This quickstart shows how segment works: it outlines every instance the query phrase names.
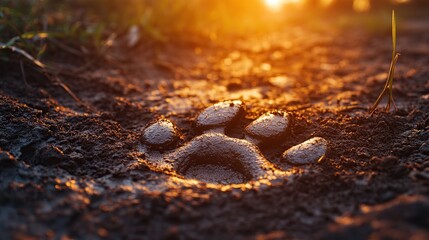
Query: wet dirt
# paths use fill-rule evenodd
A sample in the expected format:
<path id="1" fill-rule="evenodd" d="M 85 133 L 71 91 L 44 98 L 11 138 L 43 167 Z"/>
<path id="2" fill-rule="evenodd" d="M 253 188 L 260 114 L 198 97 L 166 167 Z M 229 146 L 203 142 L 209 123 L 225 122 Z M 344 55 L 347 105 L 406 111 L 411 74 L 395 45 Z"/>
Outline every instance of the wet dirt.
<path id="1" fill-rule="evenodd" d="M 390 34 L 372 34 L 364 31 L 348 30 L 326 32 L 319 29 L 292 28 L 265 36 L 208 42 L 201 40 L 149 47 L 143 44 L 127 52 L 117 46 L 110 62 L 101 62 L 78 74 L 70 74 L 81 62 L 77 59 L 55 55 L 49 60 L 61 67 L 60 77 L 81 100 L 93 107 L 92 112 L 78 104 L 60 87 L 27 64 L 25 82 L 18 63 L 4 61 L 0 66 L 0 215 L 0 231 L 5 239 L 43 238 L 110 239 L 127 238 L 178 239 L 328 239 L 405 238 L 426 239 L 429 233 L 428 209 L 429 159 L 429 56 L 429 31 L 417 30 L 412 22 L 399 30 L 398 49 L 401 54 L 393 89 L 398 111 L 387 113 L 380 111 L 369 117 L 368 110 L 382 89 L 390 60 Z M 162 117 L 174 122 L 181 137 L 173 144 L 159 151 L 160 155 L 181 147 L 203 133 L 194 122 L 201 111 L 212 104 L 229 99 L 243 100 L 246 110 L 244 116 L 226 129 L 225 134 L 235 138 L 244 138 L 246 126 L 266 112 L 285 111 L 291 118 L 288 133 L 277 140 L 259 147 L 264 157 L 280 169 L 291 171 L 291 175 L 268 183 L 259 183 L 245 180 L 243 184 L 222 185 L 190 180 L 193 176 L 209 180 L 218 171 L 235 183 L 242 183 L 245 177 L 230 169 L 212 165 L 198 165 L 188 168 L 184 178 L 167 171 L 155 171 L 146 164 L 147 154 L 141 147 L 145 127 Z M 322 137 L 329 142 L 328 152 L 323 160 L 315 165 L 291 166 L 280 157 L 284 151 L 313 137 Z M 121 62 L 113 57 L 122 56 Z"/>

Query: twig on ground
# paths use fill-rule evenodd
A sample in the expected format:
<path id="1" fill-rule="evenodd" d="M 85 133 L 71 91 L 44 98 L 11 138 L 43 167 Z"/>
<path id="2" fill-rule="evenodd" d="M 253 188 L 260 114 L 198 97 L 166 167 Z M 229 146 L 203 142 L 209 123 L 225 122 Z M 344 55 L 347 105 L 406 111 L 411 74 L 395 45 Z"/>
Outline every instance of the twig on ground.
<path id="1" fill-rule="evenodd" d="M 45 68 L 46 66 L 38 60 L 34 58 L 29 54 L 25 51 L 17 47 L 13 46 L 9 46 L 8 44 L 0 43 L 0 50 L 3 49 L 8 49 L 19 54 L 24 57 L 31 61 L 31 62 L 41 68 Z"/>
<path id="2" fill-rule="evenodd" d="M 81 101 L 62 80 L 58 78 L 58 76 L 54 74 L 54 75 L 50 74 L 47 66 L 38 60 L 33 57 L 25 51 L 24 50 L 17 47 L 11 45 L 19 39 L 19 38 L 14 37 L 16 38 L 11 39 L 8 43 L 0 43 L 0 50 L 5 49 L 7 49 L 13 52 L 15 52 L 24 57 L 34 64 L 34 65 L 38 67 L 39 71 L 44 74 L 47 78 L 51 80 L 53 79 L 68 95 L 80 105 L 85 107 L 85 108 L 89 110 L 94 110 L 86 104 Z M 20 67 L 22 74 L 23 79 L 26 85 L 29 86 L 26 80 L 26 76 L 24 67 L 21 59 L 20 62 Z"/>

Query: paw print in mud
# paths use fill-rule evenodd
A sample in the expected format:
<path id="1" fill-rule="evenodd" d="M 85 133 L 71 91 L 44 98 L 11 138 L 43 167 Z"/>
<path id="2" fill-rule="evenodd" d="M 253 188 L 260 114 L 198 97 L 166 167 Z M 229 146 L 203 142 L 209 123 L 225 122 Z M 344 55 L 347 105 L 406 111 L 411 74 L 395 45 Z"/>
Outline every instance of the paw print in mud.
<path id="1" fill-rule="evenodd" d="M 197 116 L 195 126 L 204 133 L 181 146 L 173 150 L 165 151 L 175 145 L 180 137 L 179 131 L 169 119 L 161 118 L 144 129 L 142 136 L 144 145 L 142 149 L 146 157 L 145 162 L 153 171 L 160 171 L 187 179 L 195 179 L 206 183 L 227 184 L 238 184 L 261 180 L 266 180 L 270 181 L 288 176 L 287 172 L 278 168 L 263 156 L 259 148 L 262 144 L 276 144 L 276 141 L 287 135 L 290 122 L 290 116 L 287 112 L 278 111 L 265 113 L 247 126 L 244 131 L 244 139 L 233 138 L 225 134 L 225 129 L 235 122 L 240 121 L 240 117 L 244 115 L 245 111 L 243 102 L 239 100 L 230 100 L 217 103 L 205 109 Z M 329 143 L 323 138 L 315 137 L 284 151 L 281 157 L 282 161 L 295 165 L 309 164 L 318 162 L 325 156 Z"/>

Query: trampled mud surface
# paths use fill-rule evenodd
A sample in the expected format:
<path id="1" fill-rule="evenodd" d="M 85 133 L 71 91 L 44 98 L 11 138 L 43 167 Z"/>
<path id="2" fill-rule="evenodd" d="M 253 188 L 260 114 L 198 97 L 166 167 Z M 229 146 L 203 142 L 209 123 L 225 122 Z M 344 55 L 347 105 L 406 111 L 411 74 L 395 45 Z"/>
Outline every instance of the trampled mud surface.
<path id="1" fill-rule="evenodd" d="M 59 76 L 89 108 L 77 103 L 58 85 L 26 64 L 24 78 L 19 64 L 2 62 L 0 82 L 0 223 L 1 238 L 25 238 L 132 239 L 149 238 L 218 239 L 251 238 L 272 239 L 380 239 L 429 238 L 429 56 L 429 29 L 427 25 L 410 22 L 401 27 L 398 42 L 401 55 L 394 85 L 394 95 L 399 111 L 388 113 L 380 111 L 370 117 L 367 111 L 383 88 L 390 59 L 390 34 L 372 34 L 362 31 L 327 32 L 322 30 L 291 28 L 284 32 L 252 38 L 209 42 L 198 40 L 191 42 L 151 46 L 143 43 L 135 49 L 125 50 L 116 46 L 110 57 L 75 73 L 82 64 L 82 60 L 58 55 L 51 60 L 58 70 Z M 258 142 L 257 151 L 278 170 L 285 173 L 281 178 L 268 178 L 257 181 L 239 167 L 227 164 L 232 157 L 226 155 L 212 156 L 203 164 L 181 152 L 177 158 L 190 158 L 184 171 L 163 166 L 154 167 L 150 161 L 164 158 L 187 144 L 207 130 L 196 124 L 197 117 L 205 108 L 220 101 L 241 99 L 245 110 L 230 121 L 224 132 L 229 139 L 246 139 L 245 127 L 266 112 L 285 111 L 290 117 L 286 133 L 271 141 Z M 328 150 L 321 162 L 295 166 L 281 158 L 284 151 L 313 137 L 322 137 L 328 141 Z M 162 139 L 152 148 L 145 143 L 143 130 L 159 119 L 169 119 L 181 136 L 164 145 Z M 207 140 L 207 147 L 222 149 L 222 141 Z M 234 184 L 217 184 L 213 181 L 229 182 Z M 199 178 L 210 183 L 189 178 Z"/>

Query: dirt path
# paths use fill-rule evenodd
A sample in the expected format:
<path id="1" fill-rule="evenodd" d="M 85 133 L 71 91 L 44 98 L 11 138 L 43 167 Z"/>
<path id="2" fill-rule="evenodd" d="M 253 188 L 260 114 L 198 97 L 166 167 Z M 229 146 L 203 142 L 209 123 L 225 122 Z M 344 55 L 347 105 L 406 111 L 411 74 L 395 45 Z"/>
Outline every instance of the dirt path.
<path id="1" fill-rule="evenodd" d="M 224 42 L 195 41 L 162 46 L 143 45 L 126 53 L 112 53 L 115 58 L 108 63 L 100 63 L 79 74 L 70 74 L 70 69 L 78 67 L 79 58 L 60 62 L 66 74 L 60 76 L 80 98 L 96 110 L 92 112 L 81 107 L 60 88 L 39 74 L 28 71 L 25 85 L 18 64 L 1 64 L 0 99 L 0 190 L 0 230 L 6 238 L 104 238 L 193 238 L 197 239 L 244 238 L 280 239 L 287 238 L 365 239 L 370 236 L 400 239 L 414 236 L 418 239 L 428 239 L 429 127 L 429 45 L 429 32 L 420 30 L 426 25 L 404 24 L 398 41 L 398 50 L 402 53 L 394 85 L 395 99 L 399 109 L 396 113 L 368 115 L 367 111 L 382 89 L 390 59 L 390 40 L 388 35 L 379 35 L 358 31 L 327 32 L 322 30 L 291 29 L 270 35 Z M 228 99 L 242 99 L 246 108 L 245 116 L 226 131 L 230 137 L 244 138 L 243 128 L 266 111 L 280 110 L 289 112 L 293 118 L 288 136 L 261 148 L 262 155 L 281 169 L 294 170 L 294 175 L 281 181 L 258 187 L 249 183 L 237 188 L 196 183 L 151 170 L 144 163 L 147 157 L 142 151 L 141 134 L 147 125 L 162 116 L 174 122 L 183 137 L 172 148 L 179 147 L 201 133 L 193 122 L 200 111 L 214 103 Z M 305 166 L 293 166 L 283 162 L 280 157 L 283 151 L 314 136 L 323 137 L 329 141 L 329 151 L 321 163 Z"/>

